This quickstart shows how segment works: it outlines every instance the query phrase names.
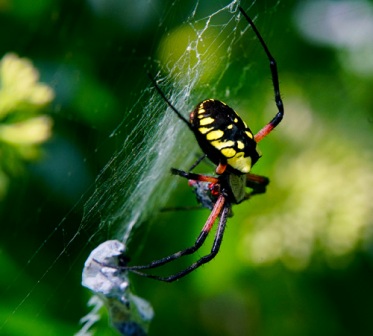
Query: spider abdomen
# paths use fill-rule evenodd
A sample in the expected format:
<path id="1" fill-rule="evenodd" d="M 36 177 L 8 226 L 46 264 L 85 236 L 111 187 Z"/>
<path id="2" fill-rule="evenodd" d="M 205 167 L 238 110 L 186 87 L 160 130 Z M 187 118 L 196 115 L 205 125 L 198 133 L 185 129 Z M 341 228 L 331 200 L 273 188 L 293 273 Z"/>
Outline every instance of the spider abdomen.
<path id="1" fill-rule="evenodd" d="M 218 100 L 209 99 L 199 103 L 190 115 L 190 122 L 194 133 L 200 146 L 214 164 L 227 164 L 231 169 L 237 173 L 248 173 L 252 167 L 259 158 L 259 154 L 256 149 L 256 143 L 252 132 L 245 123 L 234 110 L 224 103 Z"/>

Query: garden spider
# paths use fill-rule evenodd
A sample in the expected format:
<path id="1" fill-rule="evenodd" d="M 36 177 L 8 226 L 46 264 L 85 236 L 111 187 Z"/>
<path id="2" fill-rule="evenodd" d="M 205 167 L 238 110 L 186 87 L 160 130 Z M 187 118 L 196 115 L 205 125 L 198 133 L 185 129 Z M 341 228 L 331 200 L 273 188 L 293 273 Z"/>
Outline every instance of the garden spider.
<path id="1" fill-rule="evenodd" d="M 197 105 L 190 115 L 190 122 L 172 105 L 153 78 L 151 78 L 156 89 L 169 106 L 194 134 L 205 155 L 196 162 L 192 169 L 206 156 L 217 166 L 215 171 L 218 177 L 199 174 L 172 169 L 172 173 L 188 179 L 196 194 L 198 200 L 203 207 L 209 208 L 211 212 L 200 234 L 192 246 L 146 265 L 131 266 L 123 265 L 119 268 L 150 278 L 167 282 L 171 282 L 183 277 L 215 257 L 219 250 L 222 240 L 228 216 L 231 215 L 232 204 L 238 204 L 256 194 L 264 193 L 269 182 L 268 178 L 249 173 L 252 167 L 260 156 L 255 146 L 280 123 L 284 114 L 283 104 L 281 99 L 276 62 L 259 32 L 252 21 L 240 6 L 240 11 L 252 28 L 263 48 L 269 61 L 274 91 L 275 101 L 278 111 L 274 118 L 255 135 L 251 131 L 235 111 L 221 101 L 210 99 L 203 101 Z M 195 253 L 204 243 L 215 221 L 219 216 L 220 218 L 211 251 L 208 255 L 204 256 L 185 269 L 173 275 L 164 277 L 146 273 L 142 271 L 157 268 L 183 256 Z M 246 193 L 246 187 L 253 189 L 250 193 Z"/>

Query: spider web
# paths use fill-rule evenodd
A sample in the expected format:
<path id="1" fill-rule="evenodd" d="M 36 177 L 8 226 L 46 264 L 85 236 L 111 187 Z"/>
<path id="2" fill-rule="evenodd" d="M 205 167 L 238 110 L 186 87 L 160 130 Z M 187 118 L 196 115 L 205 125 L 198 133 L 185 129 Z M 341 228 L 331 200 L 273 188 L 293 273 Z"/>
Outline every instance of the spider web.
<path id="1" fill-rule="evenodd" d="M 165 206 L 171 192 L 179 180 L 170 175 L 170 168 L 176 166 L 189 167 L 196 158 L 199 150 L 193 136 L 177 118 L 149 82 L 148 88 L 142 92 L 136 104 L 127 115 L 132 116 L 136 114 L 137 124 L 130 132 L 121 148 L 108 163 L 97 179 L 97 188 L 86 204 L 82 227 L 92 221 L 92 217 L 100 216 L 100 229 L 112 231 L 115 237 L 124 242 L 131 237 L 132 230 L 145 219 L 150 217 L 154 210 Z M 161 66 L 160 70 L 152 74 L 172 104 L 187 117 L 197 102 L 212 96 L 219 90 L 219 85 L 232 62 L 232 50 L 244 31 L 239 29 L 237 8 L 240 2 L 235 0 L 211 14 L 200 18 L 198 1 L 184 25 L 188 28 L 190 40 L 176 60 L 164 60 L 163 66 L 157 63 L 151 67 L 155 70 Z M 214 83 L 212 86 L 206 73 L 211 71 L 208 67 L 215 67 Z M 112 134 L 113 137 L 128 120 L 124 119 L 122 123 Z M 230 89 L 225 87 L 225 98 L 230 95 Z M 138 143 L 133 142 L 132 138 L 138 138 L 138 134 L 142 135 Z M 216 61 L 216 52 L 219 52 L 218 65 L 212 66 Z M 143 107 L 143 101 L 149 102 Z"/>
<path id="2" fill-rule="evenodd" d="M 125 243 L 132 237 L 134 229 L 152 216 L 153 212 L 165 206 L 173 189 L 180 180 L 170 175 L 171 166 L 189 167 L 195 159 L 198 149 L 193 136 L 177 118 L 174 113 L 150 84 L 148 88 L 142 92 L 137 102 L 128 115 L 133 115 L 132 111 L 142 110 L 134 128 L 129 133 L 122 148 L 113 157 L 98 176 L 96 189 L 85 205 L 85 215 L 82 222 L 82 227 L 93 221 L 99 215 L 99 228 L 93 236 L 102 232 L 109 232 L 108 236 Z M 151 68 L 160 69 L 152 74 L 172 104 L 187 117 L 187 113 L 200 101 L 218 91 L 219 85 L 230 66 L 232 59 L 232 50 L 244 31 L 238 28 L 238 11 L 239 1 L 235 0 L 225 6 L 206 16 L 200 18 L 198 1 L 184 24 L 188 35 L 188 43 L 173 55 L 165 57 Z M 89 327 L 97 317 L 89 314 L 86 317 Z M 113 137 L 127 121 L 123 120 L 122 124 L 112 133 Z M 132 142 L 132 138 L 139 138 L 137 134 L 141 134 L 139 143 Z M 226 98 L 230 95 L 230 91 L 227 87 L 225 93 Z M 211 77 L 215 77 L 213 86 L 210 85 Z M 149 102 L 144 106 L 140 106 L 145 101 Z M 198 88 L 198 93 L 194 92 Z"/>
<path id="3" fill-rule="evenodd" d="M 41 275 L 39 281 L 30 288 L 27 294 L 11 314 L 15 316 L 20 307 L 24 305 L 40 283 L 50 274 L 62 257 L 70 251 L 77 237 L 84 232 L 89 232 L 88 246 L 93 246 L 100 241 L 111 239 L 117 239 L 125 243 L 135 234 L 134 229 L 150 218 L 154 212 L 167 205 L 170 194 L 180 180 L 170 175 L 171 166 L 186 169 L 193 163 L 200 152 L 192 134 L 167 106 L 165 102 L 152 86 L 149 79 L 147 86 L 139 95 L 135 104 L 127 110 L 121 123 L 110 135 L 111 139 L 124 132 L 128 133 L 122 145 L 109 161 L 97 177 L 93 192 L 84 203 L 84 216 L 76 232 L 65 241 L 63 248 Z M 167 49 L 162 53 L 162 47 L 159 56 L 162 60 L 152 60 L 147 66 L 172 104 L 187 117 L 198 101 L 216 96 L 224 100 L 232 97 L 240 88 L 250 66 L 245 65 L 231 86 L 222 87 L 222 82 L 235 60 L 234 51 L 243 35 L 249 28 L 246 22 L 239 20 L 238 8 L 240 1 L 234 0 L 210 13 L 203 12 L 203 1 L 197 1 L 189 13 L 183 25 L 188 34 L 187 45 L 179 47 L 179 54 L 167 57 Z M 64 223 L 71 214 L 67 214 L 50 235 L 28 260 L 28 265 L 32 265 L 52 236 L 64 227 Z M 245 10 L 249 11 L 256 1 L 252 1 Z M 173 15 L 172 6 L 164 15 Z M 80 265 L 74 260 L 71 267 Z M 63 286 L 63 278 L 56 288 Z M 134 126 L 128 131 L 128 123 Z M 166 29 L 161 21 L 160 27 Z M 79 201 L 75 207 L 82 206 Z"/>
<path id="4" fill-rule="evenodd" d="M 234 107 L 253 130 L 259 130 L 273 115 L 275 106 L 271 99 L 273 94 L 266 61 L 252 31 L 236 10 L 240 1 L 215 2 L 204 0 L 192 1 L 188 10 L 177 8 L 186 3 L 176 0 L 161 7 L 159 23 L 149 44 L 159 53 L 153 58 L 141 61 L 143 66 L 135 82 L 130 81 L 137 100 L 123 107 L 123 120 L 108 136 L 104 137 L 94 151 L 100 154 L 105 151 L 107 141 L 118 144 L 116 153 L 109 153 L 108 162 L 98 175 L 95 184 L 68 213 L 63 212 L 61 222 L 46 223 L 40 216 L 49 209 L 46 201 L 37 210 L 38 224 L 49 225 L 50 233 L 28 249 L 25 243 L 30 238 L 22 232 L 29 222 L 22 223 L 8 231 L 14 238 L 12 245 L 24 255 L 23 268 L 8 272 L 12 266 L 2 265 L 3 291 L 17 304 L 5 312 L 6 321 L 0 321 L 0 334 L 6 334 L 14 326 L 26 325 L 25 321 L 38 320 L 44 329 L 39 334 L 44 334 L 51 316 L 60 321 L 61 335 L 78 331 L 78 321 L 86 312 L 86 306 L 78 308 L 78 316 L 72 316 L 68 310 L 81 302 L 75 293 L 88 293 L 80 285 L 83 264 L 92 250 L 105 241 L 119 240 L 125 244 L 142 239 L 141 231 L 151 226 L 160 208 L 170 205 L 172 189 L 187 188 L 186 182 L 169 174 L 170 167 L 187 170 L 200 152 L 193 135 L 167 106 L 146 77 L 147 69 L 169 99 L 186 118 L 199 101 L 209 98 L 221 99 Z M 371 256 L 372 226 L 372 166 L 370 121 L 365 114 L 372 111 L 356 104 L 359 90 L 341 90 L 344 86 L 342 72 L 327 71 L 328 65 L 315 64 L 315 68 L 306 66 L 301 43 L 289 36 L 290 26 L 279 25 L 281 31 L 271 34 L 272 15 L 279 13 L 271 1 L 242 1 L 241 5 L 254 20 L 261 14 L 258 26 L 278 62 L 286 108 L 286 121 L 271 137 L 271 141 L 260 143 L 264 155 L 259 173 L 271 178 L 269 201 L 258 200 L 260 207 L 256 213 L 251 200 L 249 208 L 236 207 L 234 220 L 241 226 L 231 247 L 237 249 L 238 267 L 251 265 L 260 266 L 280 262 L 293 271 L 304 270 L 320 254 L 333 268 L 341 268 L 352 260 L 353 252 L 366 248 Z M 344 8 L 344 5 L 355 6 L 355 2 L 336 3 L 319 1 L 315 4 L 306 2 L 297 6 L 298 30 L 311 29 L 324 44 L 326 35 L 334 41 L 334 35 L 348 37 L 347 32 L 357 32 L 358 23 L 371 22 L 366 1 L 362 12 Z M 364 53 L 357 49 L 354 34 L 346 59 L 346 39 L 342 48 L 334 50 L 344 62 L 357 62 Z M 197 272 L 190 281 L 204 277 L 204 289 L 216 286 L 221 292 L 222 282 L 216 284 L 215 277 L 206 277 L 204 272 Z M 233 265 L 219 261 L 227 287 L 234 280 L 224 269 Z M 97 302 L 87 321 L 93 322 L 101 316 Z M 155 1 L 144 0 L 130 3 L 146 7 L 144 3 L 154 5 Z M 244 113 L 249 107 L 256 111 L 253 120 Z M 288 5 L 285 14 L 276 16 L 286 18 L 295 9 Z M 272 44 L 271 35 L 282 38 L 279 45 Z M 124 1 L 108 0 L 104 4 L 129 4 Z M 150 241 L 143 240 L 147 251 L 155 247 Z M 230 250 L 228 234 L 222 254 Z M 263 90 L 249 87 L 263 81 Z M 351 78 L 350 68 L 345 65 L 343 73 Z M 368 37 L 361 47 L 370 47 L 371 41 Z M 6 250 L 1 250 L 2 260 L 13 260 L 6 257 Z M 128 253 L 132 256 L 138 248 L 130 246 Z M 353 14 L 357 17 L 351 21 L 344 14 Z M 256 77 L 257 68 L 263 68 L 261 75 Z M 289 51 L 301 53 L 292 58 Z M 361 12 L 369 16 L 361 21 Z M 90 329 L 86 323 L 81 333 Z M 70 332 L 62 332 L 67 324 Z M 357 6 L 362 6 L 363 1 L 356 1 Z M 79 208 L 84 208 L 83 220 Z M 162 36 L 159 45 L 154 42 Z M 124 66 L 120 74 L 127 73 Z M 123 7 L 116 15 L 124 13 Z M 356 65 L 370 63 L 359 61 Z M 158 286 L 150 281 L 148 286 Z M 289 49 L 283 47 L 289 41 Z M 312 75 L 308 69 L 316 69 Z M 362 26 L 365 33 L 370 31 Z M 103 319 L 104 328 L 108 323 Z"/>
<path id="5" fill-rule="evenodd" d="M 132 236 L 134 228 L 150 217 L 153 212 L 166 205 L 170 194 L 179 180 L 169 175 L 171 166 L 190 166 L 196 156 L 196 144 L 191 132 L 184 132 L 186 126 L 177 119 L 173 111 L 168 108 L 166 103 L 154 89 L 150 88 L 143 92 L 134 108 L 136 111 L 143 100 L 150 102 L 141 108 L 142 113 L 136 125 L 131 131 L 120 150 L 105 167 L 98 178 L 97 188 L 85 205 L 86 210 L 82 225 L 93 221 L 91 217 L 100 216 L 98 233 L 102 230 L 111 231 L 116 238 L 125 244 Z M 211 95 L 211 89 L 215 91 L 229 67 L 234 46 L 242 32 L 238 29 L 237 10 L 240 1 L 233 1 L 227 5 L 206 17 L 198 18 L 199 2 L 195 7 L 185 23 L 188 33 L 188 42 L 174 59 L 164 59 L 163 67 L 155 74 L 155 78 L 170 101 L 179 111 L 191 111 L 195 103 Z M 211 88 L 210 84 L 199 85 L 207 80 L 204 71 L 209 72 L 213 64 L 217 64 L 212 71 L 218 72 L 215 81 L 215 87 Z M 137 144 L 130 141 L 139 133 L 143 135 Z M 89 326 L 96 317 L 88 315 L 86 317 Z M 227 51 L 220 54 L 220 58 L 217 63 L 216 54 L 222 50 Z M 199 86 L 199 98 L 193 91 Z M 107 171 L 114 172 L 107 177 Z M 119 131 L 119 126 L 112 135 Z M 143 131 L 144 126 L 148 132 Z"/>

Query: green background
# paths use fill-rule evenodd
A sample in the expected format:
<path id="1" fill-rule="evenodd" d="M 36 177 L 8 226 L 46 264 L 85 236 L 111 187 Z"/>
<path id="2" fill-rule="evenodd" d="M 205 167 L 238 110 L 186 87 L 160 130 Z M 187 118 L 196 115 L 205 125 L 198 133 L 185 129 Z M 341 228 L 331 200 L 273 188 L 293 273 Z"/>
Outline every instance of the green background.
<path id="1" fill-rule="evenodd" d="M 373 335 L 373 258 L 371 207 L 365 200 L 371 195 L 360 193 L 371 186 L 373 108 L 372 91 L 373 71 L 358 73 L 348 66 L 348 46 L 329 43 L 319 44 L 304 38 L 296 24 L 297 10 L 302 1 L 273 1 L 241 2 L 244 8 L 250 7 L 249 15 L 258 17 L 256 22 L 278 63 L 285 108 L 290 108 L 278 130 L 260 145 L 263 157 L 254 172 L 271 177 L 272 182 L 267 194 L 234 208 L 235 216 L 229 220 L 221 251 L 215 260 L 177 283 L 167 284 L 132 276 L 135 291 L 152 303 L 156 313 L 149 335 Z M 0 56 L 11 51 L 30 59 L 41 73 L 41 80 L 55 89 L 56 97 L 49 111 L 54 121 L 53 136 L 43 147 L 43 156 L 39 161 L 25 164 L 24 172 L 14 176 L 0 207 L 1 236 L 0 241 L 0 335 L 71 335 L 79 330 L 78 320 L 90 310 L 86 305 L 91 293 L 80 286 L 82 266 L 90 251 L 103 240 L 114 238 L 113 233 L 104 229 L 90 241 L 99 224 L 95 219 L 80 231 L 84 200 L 93 191 L 95 178 L 121 145 L 129 129 L 137 122 L 135 115 L 113 139 L 110 135 L 149 84 L 145 69 L 151 59 L 156 59 L 159 42 L 169 31 L 183 25 L 196 4 L 188 1 L 153 1 L 147 2 L 117 1 L 113 11 L 95 10 L 85 1 L 19 0 L 0 2 Z M 209 213 L 205 211 L 157 212 L 135 233 L 131 247 L 142 246 L 132 258 L 140 263 L 169 254 L 192 244 Z M 231 100 L 247 102 L 240 107 L 250 109 L 250 128 L 255 132 L 275 113 L 267 62 L 258 46 L 253 53 L 242 55 L 244 62 L 252 62 L 245 81 L 239 80 L 240 90 L 235 91 Z M 266 230 L 263 246 L 272 245 L 271 238 L 277 230 L 267 224 L 279 221 L 281 230 L 296 218 L 301 229 L 305 220 L 322 222 L 310 252 L 305 253 L 301 241 L 298 254 L 292 254 L 294 245 L 272 257 L 250 257 L 251 238 Z M 354 220 L 347 222 L 347 241 L 353 245 L 339 253 L 338 244 L 326 238 L 329 222 L 338 222 L 339 214 L 342 222 L 350 216 Z M 181 181 L 168 203 L 171 207 L 196 202 L 185 181 Z M 223 84 L 233 88 L 242 68 L 231 68 Z M 104 318 L 96 325 L 97 335 L 115 335 Z M 218 9 L 207 1 L 200 1 L 200 18 Z M 290 227 L 283 241 L 275 241 L 279 248 L 286 246 L 286 238 L 295 234 Z M 356 214 L 342 207 L 350 201 L 358 207 Z M 168 267 L 165 272 L 176 272 L 182 263 Z M 327 203 L 318 203 L 320 196 L 331 195 Z M 310 22 L 317 27 L 320 18 L 316 16 Z M 356 235 L 354 224 L 363 226 Z M 307 203 L 297 202 L 308 194 Z M 314 186 L 321 186 L 319 191 L 311 194 Z M 300 174 L 294 175 L 295 167 L 301 167 Z M 258 43 L 251 36 L 246 43 Z M 340 11 L 330 14 L 338 19 Z M 301 119 L 307 107 L 307 118 Z M 327 171 L 319 175 L 319 167 Z M 354 25 L 346 32 L 354 32 Z"/>

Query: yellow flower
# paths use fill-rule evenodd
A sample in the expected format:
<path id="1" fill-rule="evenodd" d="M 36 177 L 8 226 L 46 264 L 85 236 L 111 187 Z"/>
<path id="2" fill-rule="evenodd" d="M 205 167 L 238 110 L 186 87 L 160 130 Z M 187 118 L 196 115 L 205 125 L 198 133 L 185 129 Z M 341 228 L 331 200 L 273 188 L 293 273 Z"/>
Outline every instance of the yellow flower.
<path id="1" fill-rule="evenodd" d="M 35 69 L 30 61 L 24 58 L 20 58 L 13 53 L 9 53 L 4 56 L 0 62 L 0 159 L 0 199 L 4 197 L 9 184 L 10 176 L 18 176 L 23 170 L 23 161 L 28 160 L 32 160 L 38 157 L 40 152 L 39 145 L 48 139 L 51 135 L 52 119 L 48 116 L 40 114 L 43 108 L 54 99 L 54 91 L 45 84 L 39 83 L 39 72 Z"/>
<path id="2" fill-rule="evenodd" d="M 41 143 L 45 141 L 50 137 L 51 132 L 51 128 L 52 122 L 50 117 L 44 116 L 38 116 L 23 121 L 8 125 L 0 125 L 0 140 L 7 143 L 15 145 L 30 145 L 37 144 Z"/>
<path id="3" fill-rule="evenodd" d="M 0 118 L 3 116 L 13 112 L 17 109 L 21 108 L 34 110 L 40 108 L 49 103 L 53 100 L 54 96 L 53 90 L 45 84 L 38 83 L 39 77 L 39 73 L 33 66 L 29 60 L 19 57 L 12 53 L 7 53 L 0 62 Z"/>

